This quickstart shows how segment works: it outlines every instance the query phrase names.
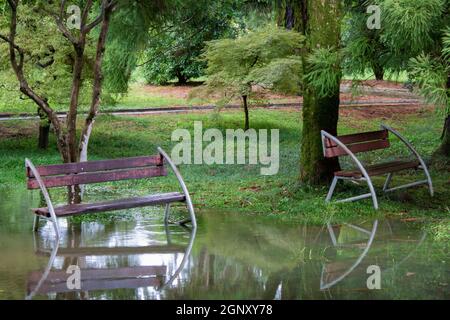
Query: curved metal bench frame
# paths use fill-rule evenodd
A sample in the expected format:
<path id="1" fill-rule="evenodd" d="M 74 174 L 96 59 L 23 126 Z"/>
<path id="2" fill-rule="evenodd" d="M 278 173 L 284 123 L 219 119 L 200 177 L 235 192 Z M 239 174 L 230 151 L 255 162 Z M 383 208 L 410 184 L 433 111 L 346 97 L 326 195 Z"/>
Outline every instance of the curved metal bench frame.
<path id="1" fill-rule="evenodd" d="M 31 170 L 35 178 L 39 185 L 41 191 L 43 195 L 48 208 L 50 214 L 50 218 L 43 216 L 34 215 L 33 230 L 35 233 L 38 229 L 39 219 L 42 218 L 46 220 L 50 220 L 52 223 L 56 234 L 56 238 L 58 241 L 61 237 L 61 234 L 56 215 L 54 209 L 54 207 L 47 189 L 37 169 L 29 159 L 25 159 L 25 166 Z"/>
<path id="2" fill-rule="evenodd" d="M 177 222 L 169 222 L 170 207 L 170 203 L 166 204 L 164 220 L 166 224 L 171 223 L 183 225 L 190 221 L 194 230 L 197 226 L 195 214 L 191 198 L 188 190 L 182 176 L 174 163 L 164 150 L 159 147 L 157 149 L 169 165 L 173 171 L 185 196 L 185 201 L 190 217 Z M 59 240 L 62 236 L 55 212 L 53 204 L 51 200 L 50 195 L 41 176 L 36 168 L 28 157 L 25 161 L 25 166 L 30 169 L 39 185 L 49 211 L 50 217 L 34 215 L 33 229 L 35 233 L 38 229 L 40 218 L 51 221 L 54 228 L 57 240 Z"/>
<path id="3" fill-rule="evenodd" d="M 338 283 L 348 276 L 355 268 L 359 266 L 368 253 L 373 243 L 378 227 L 378 220 L 375 220 L 372 226 L 372 230 L 370 231 L 366 230 L 362 228 L 351 224 L 346 224 L 350 227 L 358 231 L 369 235 L 365 248 L 353 264 L 341 275 L 336 279 L 329 283 L 325 283 L 324 279 L 325 271 L 325 265 L 322 266 L 321 276 L 320 283 L 320 290 L 325 290 L 330 288 Z M 330 223 L 327 223 L 327 228 L 334 247 L 338 247 L 339 246 L 334 232 L 332 227 Z"/>
<path id="4" fill-rule="evenodd" d="M 371 179 L 367 171 L 359 160 L 351 150 L 342 142 L 336 137 L 323 130 L 322 129 L 321 134 L 323 150 L 325 156 L 325 139 L 328 138 L 339 146 L 353 161 L 357 166 L 363 177 L 358 178 L 338 176 L 334 176 L 333 180 L 326 198 L 326 202 L 330 202 L 336 187 L 338 180 L 362 181 L 366 181 L 369 187 L 370 193 L 335 201 L 338 202 L 350 202 L 371 197 L 372 199 L 374 208 L 378 210 L 379 208 L 377 196 Z M 387 130 L 403 142 L 420 163 L 419 169 L 423 170 L 426 176 L 426 180 L 417 181 L 391 188 L 389 188 L 393 175 L 393 173 L 389 173 L 384 184 L 383 189 L 384 192 L 391 192 L 399 189 L 412 187 L 424 184 L 428 184 L 430 195 L 433 196 L 434 192 L 432 181 L 427 167 L 423 159 L 411 144 L 411 143 L 404 138 L 401 134 L 387 125 L 381 124 L 381 128 Z"/>
<path id="5" fill-rule="evenodd" d="M 190 195 L 181 174 L 175 164 L 167 154 L 162 148 L 158 147 L 157 150 L 163 157 L 167 162 L 172 169 L 175 175 L 186 198 L 186 203 L 188 210 L 190 214 L 190 218 L 185 219 L 174 223 L 178 224 L 186 224 L 187 222 L 191 222 L 193 228 L 196 228 L 197 226 L 194 209 Z M 165 211 L 165 223 L 168 223 L 169 221 L 170 204 L 167 204 Z"/>

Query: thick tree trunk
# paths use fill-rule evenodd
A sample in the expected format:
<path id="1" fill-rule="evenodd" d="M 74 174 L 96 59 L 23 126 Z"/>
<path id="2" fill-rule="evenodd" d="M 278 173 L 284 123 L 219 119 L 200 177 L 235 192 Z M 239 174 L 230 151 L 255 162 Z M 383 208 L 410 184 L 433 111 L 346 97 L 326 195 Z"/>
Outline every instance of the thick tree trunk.
<path id="1" fill-rule="evenodd" d="M 438 150 L 437 151 L 438 154 L 450 158 L 450 115 L 448 115 L 444 123 L 444 125 L 441 144 Z"/>
<path id="2" fill-rule="evenodd" d="M 444 124 L 441 137 L 441 143 L 440 147 L 436 150 L 435 155 L 436 156 L 440 157 L 444 156 L 445 157 L 450 158 L 450 114 L 447 114 L 447 116 L 444 122 Z M 446 86 L 447 92 L 450 92 L 450 75 L 449 73 L 447 80 Z M 447 98 L 450 99 L 450 96 Z"/>
<path id="3" fill-rule="evenodd" d="M 338 158 L 324 158 L 320 131 L 324 130 L 333 135 L 337 135 L 337 125 L 339 113 L 339 90 L 330 97 L 322 98 L 317 97 L 314 91 L 309 89 L 304 92 L 303 115 L 303 124 L 301 150 L 301 164 L 300 177 L 301 181 L 310 184 L 318 184 L 329 181 L 334 175 L 334 172 L 339 170 L 339 165 Z"/>
<path id="4" fill-rule="evenodd" d="M 39 108 L 38 109 L 38 114 L 40 118 L 39 127 L 38 148 L 41 149 L 45 150 L 48 148 L 49 140 L 50 125 L 51 123 L 46 114 Z"/>
<path id="5" fill-rule="evenodd" d="M 249 96 L 245 95 L 243 97 L 242 95 L 243 106 L 244 110 L 245 118 L 244 130 L 246 131 L 250 128 L 249 123 L 249 118 L 248 101 L 248 97 Z"/>
<path id="6" fill-rule="evenodd" d="M 445 157 L 450 158 L 450 114 L 447 114 L 444 124 L 441 139 L 441 144 L 439 148 L 436 152 L 438 154 Z M 450 91 L 450 75 L 449 73 L 447 80 L 446 88 L 448 94 Z M 450 99 L 450 96 L 448 96 L 448 99 Z"/>
<path id="7" fill-rule="evenodd" d="M 339 114 L 339 85 L 326 97 L 320 97 L 314 88 L 307 83 L 304 86 L 303 121 L 301 151 L 300 162 L 300 181 L 310 184 L 317 184 L 328 182 L 333 176 L 335 171 L 340 169 L 338 158 L 324 158 L 322 148 L 321 134 L 320 131 L 324 130 L 334 135 L 337 134 L 337 126 Z M 306 48 L 303 53 L 303 63 L 304 73 L 309 67 L 306 57 L 313 49 L 323 47 L 331 47 L 338 51 L 340 44 L 340 29 L 341 7 L 340 0 L 317 1 L 315 0 L 302 0 L 299 8 L 302 13 L 302 23 L 297 23 L 298 27 L 307 37 L 307 43 Z"/>

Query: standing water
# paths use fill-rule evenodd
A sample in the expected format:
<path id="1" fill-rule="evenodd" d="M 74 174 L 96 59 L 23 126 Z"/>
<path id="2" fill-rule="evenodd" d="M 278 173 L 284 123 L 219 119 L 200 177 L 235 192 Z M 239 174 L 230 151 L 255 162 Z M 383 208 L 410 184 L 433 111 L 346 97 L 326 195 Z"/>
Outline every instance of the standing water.
<path id="1" fill-rule="evenodd" d="M 253 217 L 226 212 L 201 212 L 198 217 L 198 229 L 194 231 L 180 226 L 164 226 L 160 213 L 122 220 L 101 222 L 80 222 L 60 220 L 63 236 L 59 243 L 55 243 L 53 229 L 43 223 L 37 235 L 32 232 L 32 215 L 29 209 L 39 204 L 33 193 L 3 189 L 0 210 L 0 299 L 445 299 L 450 297 L 448 244 L 435 242 L 427 233 L 426 223 L 370 219 L 337 225 L 325 224 L 321 226 L 292 223 L 280 223 L 268 218 Z M 73 286 L 76 282 L 69 281 L 73 271 L 78 269 L 80 277 L 79 288 Z"/>

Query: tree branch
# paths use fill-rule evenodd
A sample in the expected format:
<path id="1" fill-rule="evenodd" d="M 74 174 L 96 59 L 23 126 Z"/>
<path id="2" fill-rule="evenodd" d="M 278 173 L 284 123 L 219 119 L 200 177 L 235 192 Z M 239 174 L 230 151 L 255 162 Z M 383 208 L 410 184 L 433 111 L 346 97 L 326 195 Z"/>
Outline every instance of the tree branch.
<path id="1" fill-rule="evenodd" d="M 98 112 L 101 100 L 102 84 L 103 80 L 102 63 L 106 47 L 106 39 L 110 24 L 110 19 L 111 15 L 114 10 L 114 6 L 109 6 L 105 5 L 102 10 L 102 23 L 100 33 L 98 38 L 94 70 L 94 80 L 93 91 L 90 109 L 85 121 L 85 124 L 79 142 L 79 153 L 82 161 L 86 161 L 87 155 L 87 147 L 95 118 Z M 105 2 L 107 1 L 103 1 L 102 6 Z"/>
<path id="2" fill-rule="evenodd" d="M 58 141 L 58 147 L 61 154 L 63 154 L 64 144 L 64 137 L 57 114 L 54 111 L 48 104 L 47 100 L 39 96 L 29 85 L 23 72 L 24 54 L 25 54 L 24 50 L 15 43 L 15 39 L 17 31 L 17 7 L 18 3 L 13 0 L 7 0 L 11 10 L 10 27 L 10 33 L 8 38 L 1 34 L 1 39 L 9 43 L 10 61 L 20 85 L 20 91 L 36 103 L 41 110 L 45 112 L 53 124 Z M 17 60 L 16 50 L 19 54 L 19 63 Z"/>
<path id="3" fill-rule="evenodd" d="M 40 10 L 46 13 L 54 18 L 57 26 L 60 31 L 74 46 L 78 45 L 78 41 L 73 35 L 67 28 L 64 24 L 63 20 L 65 5 L 66 0 L 61 0 L 60 10 L 59 13 L 54 12 L 43 7 L 39 7 L 39 11 Z M 13 0 L 8 0 L 11 1 Z"/>

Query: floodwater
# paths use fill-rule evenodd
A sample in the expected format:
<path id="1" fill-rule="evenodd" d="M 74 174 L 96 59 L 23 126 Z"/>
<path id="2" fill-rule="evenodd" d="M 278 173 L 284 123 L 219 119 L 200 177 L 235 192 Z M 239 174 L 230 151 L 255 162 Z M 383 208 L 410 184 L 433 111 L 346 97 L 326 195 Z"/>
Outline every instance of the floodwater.
<path id="1" fill-rule="evenodd" d="M 0 299 L 446 299 L 450 298 L 450 275 L 448 245 L 434 241 L 427 234 L 426 222 L 410 222 L 386 219 L 358 221 L 348 224 L 314 226 L 295 223 L 280 223 L 273 219 L 239 215 L 232 212 L 201 211 L 198 215 L 198 230 L 174 226 L 165 226 L 161 217 L 162 210 L 133 219 L 104 222 L 75 222 L 60 220 L 63 237 L 56 245 L 52 226 L 42 221 L 40 231 L 35 234 L 31 231 L 33 217 L 28 208 L 38 206 L 39 194 L 32 192 L 2 189 L 0 208 Z M 75 281 L 79 271 L 80 282 Z"/>

